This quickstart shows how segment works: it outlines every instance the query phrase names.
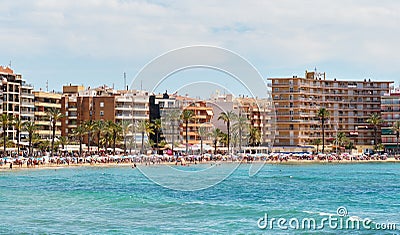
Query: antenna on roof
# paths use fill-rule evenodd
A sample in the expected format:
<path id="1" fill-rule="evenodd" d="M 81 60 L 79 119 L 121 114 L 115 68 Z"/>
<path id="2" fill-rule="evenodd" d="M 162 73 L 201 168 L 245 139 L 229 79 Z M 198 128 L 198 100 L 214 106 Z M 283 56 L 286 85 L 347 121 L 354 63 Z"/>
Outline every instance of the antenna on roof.
<path id="1" fill-rule="evenodd" d="M 127 91 L 128 89 L 126 83 L 126 72 L 123 73 L 124 77 L 124 89 L 125 87 Z"/>
<path id="2" fill-rule="evenodd" d="M 48 92 L 48 80 L 46 80 L 46 92 Z"/>
<path id="3" fill-rule="evenodd" d="M 9 63 L 9 67 L 10 69 L 12 65 L 12 61 L 10 59 Z"/>

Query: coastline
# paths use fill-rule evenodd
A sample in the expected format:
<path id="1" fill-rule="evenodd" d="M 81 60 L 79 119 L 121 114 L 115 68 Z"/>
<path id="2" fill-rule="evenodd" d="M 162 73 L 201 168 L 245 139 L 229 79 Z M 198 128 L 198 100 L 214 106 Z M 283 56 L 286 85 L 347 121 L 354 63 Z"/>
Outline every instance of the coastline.
<path id="1" fill-rule="evenodd" d="M 13 172 L 32 170 L 38 170 L 45 169 L 52 170 L 68 168 L 86 168 L 90 167 L 105 168 L 111 168 L 128 167 L 133 168 L 134 163 L 138 166 L 146 166 L 150 167 L 152 166 L 175 165 L 181 165 L 180 163 L 176 164 L 175 162 L 147 163 L 127 162 L 118 163 L 112 162 L 114 163 L 92 163 L 66 164 L 49 164 L 49 163 L 32 167 L 33 166 L 28 167 L 24 163 L 21 168 L 19 165 L 13 165 L 12 169 L 9 168 L 10 164 L 0 165 L 0 172 Z M 286 161 L 250 161 L 252 162 L 243 161 L 239 164 L 255 164 L 278 165 L 325 165 L 348 164 L 365 164 L 372 163 L 376 164 L 383 163 L 400 163 L 400 161 L 393 158 L 389 158 L 384 160 L 334 160 L 330 161 L 324 160 L 305 160 L 289 159 Z M 237 163 L 239 162 L 225 161 L 204 161 L 202 162 L 198 162 L 195 164 L 226 164 Z M 185 165 L 187 166 L 194 165 L 194 163 L 190 163 Z"/>

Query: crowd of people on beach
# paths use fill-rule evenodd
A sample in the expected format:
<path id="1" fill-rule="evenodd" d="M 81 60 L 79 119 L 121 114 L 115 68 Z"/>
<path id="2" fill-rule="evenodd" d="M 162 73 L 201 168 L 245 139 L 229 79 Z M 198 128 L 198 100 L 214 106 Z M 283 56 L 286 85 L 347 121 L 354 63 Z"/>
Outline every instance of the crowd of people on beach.
<path id="1" fill-rule="evenodd" d="M 259 153 L 255 154 L 250 153 L 230 154 L 222 153 L 214 154 L 208 153 L 202 154 L 186 155 L 182 152 L 178 152 L 174 154 L 149 154 L 149 155 L 137 153 L 131 154 L 112 154 L 102 151 L 98 152 L 84 152 L 81 156 L 74 152 L 65 152 L 53 155 L 47 152 L 43 153 L 36 153 L 34 157 L 28 157 L 25 152 L 19 155 L 21 156 L 7 157 L 0 158 L 0 167 L 5 167 L 8 163 L 11 170 L 13 166 L 32 168 L 44 166 L 96 165 L 117 164 L 140 164 L 144 165 L 165 164 L 187 165 L 200 163 L 215 162 L 245 162 L 247 163 L 256 161 L 261 162 L 282 163 L 290 161 L 305 161 L 309 162 L 316 161 L 339 162 L 344 161 L 373 161 L 388 160 L 388 154 L 377 154 L 371 155 L 367 154 L 355 155 L 351 155 L 346 153 L 338 154 L 333 153 L 325 154 L 299 153 Z M 394 156 L 394 160 L 400 160 L 400 156 Z"/>

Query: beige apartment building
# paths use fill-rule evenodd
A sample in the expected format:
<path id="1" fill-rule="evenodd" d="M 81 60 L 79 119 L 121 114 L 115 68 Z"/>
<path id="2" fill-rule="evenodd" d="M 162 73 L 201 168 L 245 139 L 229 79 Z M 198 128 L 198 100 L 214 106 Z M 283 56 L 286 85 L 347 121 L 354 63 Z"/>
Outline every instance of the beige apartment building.
<path id="1" fill-rule="evenodd" d="M 37 133 L 41 139 L 52 139 L 52 123 L 49 116 L 47 112 L 48 110 L 53 108 L 61 110 L 61 93 L 50 92 L 38 91 L 33 91 L 35 112 L 34 113 L 34 122 L 37 127 Z M 61 136 L 61 120 L 57 120 L 56 125 L 55 136 L 57 137 Z"/>
<path id="2" fill-rule="evenodd" d="M 276 126 L 272 123 L 275 121 L 272 111 L 272 101 L 266 98 L 261 99 L 259 98 L 239 97 L 234 99 L 236 104 L 234 108 L 238 110 L 238 116 L 246 117 L 249 121 L 250 128 L 254 128 L 259 130 L 261 139 L 260 140 L 260 146 L 270 146 L 273 140 L 275 131 L 273 128 Z"/>
<path id="3" fill-rule="evenodd" d="M 332 143 L 338 132 L 344 132 L 349 139 L 353 142 L 355 146 L 369 146 L 373 145 L 374 137 L 373 127 L 366 122 L 372 112 L 380 114 L 381 95 L 382 96 L 389 91 L 390 81 L 371 81 L 369 78 L 362 81 L 340 81 L 335 79 L 331 80 L 326 79 L 325 73 L 311 72 L 306 71 L 304 79 L 296 76 L 285 78 L 269 78 L 270 83 L 276 114 L 276 133 L 274 146 L 303 146 L 310 145 L 315 139 L 322 138 L 322 133 L 320 121 L 316 117 L 319 108 L 325 107 L 329 112 L 330 116 L 326 123 L 325 133 L 327 144 Z"/>
<path id="4" fill-rule="evenodd" d="M 396 132 L 392 130 L 394 125 L 396 121 L 400 121 L 400 87 L 397 88 L 393 89 L 388 93 L 381 97 L 381 115 L 383 122 L 381 125 L 382 133 L 381 131 L 382 137 L 382 143 L 385 149 L 385 152 L 393 154 L 399 154 L 400 152 L 397 148 L 397 139 Z"/>

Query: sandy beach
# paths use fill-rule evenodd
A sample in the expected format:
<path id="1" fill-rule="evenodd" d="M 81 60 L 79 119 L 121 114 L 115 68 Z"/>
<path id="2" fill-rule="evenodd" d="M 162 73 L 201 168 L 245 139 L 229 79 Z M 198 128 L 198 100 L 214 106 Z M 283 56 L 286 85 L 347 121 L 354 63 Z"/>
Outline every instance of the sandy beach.
<path id="1" fill-rule="evenodd" d="M 179 162 L 170 162 L 150 163 L 126 162 L 122 162 L 118 163 L 115 162 L 111 163 L 89 163 L 59 164 L 49 163 L 41 164 L 34 166 L 27 166 L 27 164 L 22 164 L 22 166 L 13 164 L 12 169 L 10 169 L 10 164 L 8 163 L 0 166 L 0 171 L 12 171 L 27 170 L 50 169 L 75 168 L 88 167 L 133 167 L 134 165 L 142 167 L 146 166 L 151 167 L 151 166 L 168 165 L 183 165 Z M 303 160 L 291 159 L 280 161 L 270 161 L 272 160 L 264 161 L 245 161 L 239 162 L 242 164 L 269 164 L 273 165 L 277 164 L 282 165 L 297 165 L 318 164 L 322 165 L 341 164 L 354 164 L 377 163 L 400 163 L 400 160 L 396 160 L 395 158 L 388 158 L 384 160 L 334 160 L 330 161 L 324 160 Z M 204 161 L 200 162 L 195 162 L 198 164 L 227 164 L 238 163 L 238 161 Z M 186 166 L 194 165 L 195 163 L 186 163 Z"/>

